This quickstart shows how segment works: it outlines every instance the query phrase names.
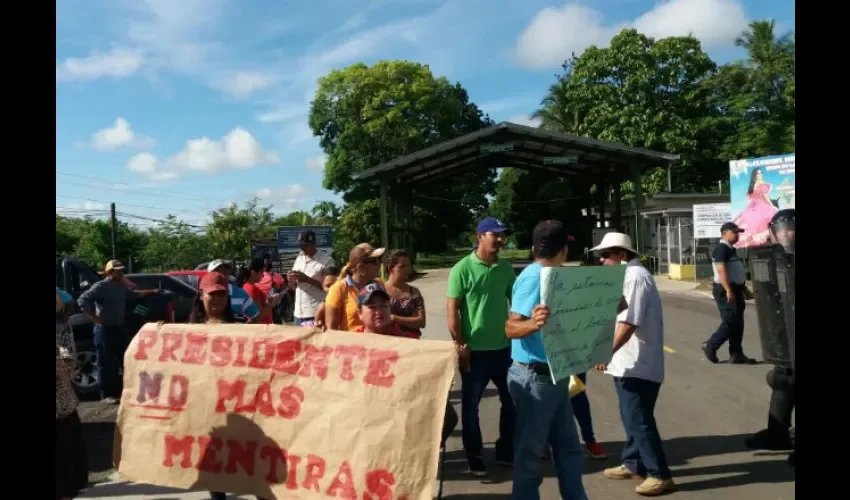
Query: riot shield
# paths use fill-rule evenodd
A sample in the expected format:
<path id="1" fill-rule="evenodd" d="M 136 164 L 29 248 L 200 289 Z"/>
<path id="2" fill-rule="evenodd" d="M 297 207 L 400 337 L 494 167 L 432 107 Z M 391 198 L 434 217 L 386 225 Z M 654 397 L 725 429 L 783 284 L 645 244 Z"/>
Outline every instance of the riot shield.
<path id="1" fill-rule="evenodd" d="M 780 294 L 783 307 L 786 334 L 788 339 L 789 355 L 792 370 L 795 366 L 795 253 L 787 253 L 780 247 L 775 250 L 776 271 L 778 290 Z"/>
<path id="2" fill-rule="evenodd" d="M 777 277 L 777 249 L 784 254 L 781 246 L 773 245 L 750 247 L 748 251 L 758 320 L 763 359 L 768 363 L 785 368 L 792 368 L 791 357 L 788 335 L 786 327 L 786 316 L 779 284 Z"/>

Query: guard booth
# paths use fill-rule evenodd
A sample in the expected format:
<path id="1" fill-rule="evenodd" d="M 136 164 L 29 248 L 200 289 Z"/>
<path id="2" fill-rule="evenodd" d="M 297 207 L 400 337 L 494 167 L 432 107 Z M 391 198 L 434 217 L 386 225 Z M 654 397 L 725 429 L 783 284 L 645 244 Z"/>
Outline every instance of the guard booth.
<path id="1" fill-rule="evenodd" d="M 690 209 L 674 209 L 641 212 L 643 216 L 650 220 L 651 225 L 654 229 L 654 236 L 651 240 L 651 246 L 648 253 L 656 257 L 657 267 L 653 270 L 662 275 L 669 275 L 670 279 L 683 280 L 695 280 L 694 260 L 693 219 Z"/>

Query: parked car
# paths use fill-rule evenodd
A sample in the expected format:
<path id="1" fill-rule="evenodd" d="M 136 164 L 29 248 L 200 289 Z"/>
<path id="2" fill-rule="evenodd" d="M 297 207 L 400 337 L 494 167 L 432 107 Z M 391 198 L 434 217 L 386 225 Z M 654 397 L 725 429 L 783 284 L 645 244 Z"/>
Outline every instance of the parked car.
<path id="1" fill-rule="evenodd" d="M 175 277 L 165 274 L 130 274 L 125 275 L 126 279 L 134 284 L 140 289 L 157 289 L 171 292 L 175 295 L 174 300 L 174 322 L 183 323 L 188 322 L 197 293 L 197 288 Z"/>
<path id="2" fill-rule="evenodd" d="M 97 358 L 93 340 L 93 323 L 77 306 L 76 301 L 83 292 L 100 280 L 98 273 L 84 262 L 74 257 L 64 256 L 56 256 L 56 285 L 66 291 L 75 299 L 74 308 L 68 319 L 74 334 L 77 365 L 72 380 L 75 390 L 81 395 L 100 392 L 100 382 L 96 369 Z M 132 338 L 145 322 L 174 321 L 174 293 L 165 292 L 162 294 L 139 298 L 128 301 L 125 323 L 128 338 Z"/>

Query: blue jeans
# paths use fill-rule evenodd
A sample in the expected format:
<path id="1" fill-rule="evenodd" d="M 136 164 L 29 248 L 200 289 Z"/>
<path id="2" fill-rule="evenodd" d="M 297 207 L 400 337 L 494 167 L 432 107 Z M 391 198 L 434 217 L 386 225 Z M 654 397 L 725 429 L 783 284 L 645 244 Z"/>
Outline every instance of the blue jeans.
<path id="1" fill-rule="evenodd" d="M 743 354 L 742 344 L 744 331 L 744 313 L 746 306 L 744 294 L 744 285 L 731 285 L 736 299 L 729 304 L 725 290 L 720 284 L 714 283 L 713 288 L 713 294 L 721 319 L 720 325 L 707 342 L 707 346 L 713 351 L 717 351 L 724 342 L 728 341 L 730 355 Z"/>
<path id="2" fill-rule="evenodd" d="M 494 351 L 473 351 L 470 355 L 470 371 L 461 371 L 462 393 L 461 416 L 463 445 L 468 459 L 480 458 L 482 454 L 483 444 L 479 420 L 479 405 L 484 392 L 491 380 L 498 390 L 501 405 L 499 427 L 499 437 L 495 443 L 497 460 L 513 461 L 514 429 L 515 425 L 514 406 L 508 389 L 507 378 L 508 369 L 511 365 L 511 348 Z"/>
<path id="3" fill-rule="evenodd" d="M 661 384 L 643 379 L 627 377 L 614 377 L 615 385 L 618 396 L 621 416 L 626 435 L 627 442 L 622 451 L 622 463 L 634 474 L 661 479 L 672 478 L 663 449 L 662 442 L 654 416 L 654 410 Z"/>
<path id="4" fill-rule="evenodd" d="M 296 326 L 301 326 L 303 322 L 309 321 L 313 321 L 314 319 L 313 317 L 307 318 L 302 318 L 294 317 L 293 319 L 295 327 Z"/>
<path id="5" fill-rule="evenodd" d="M 123 384 L 120 373 L 123 362 L 123 357 L 128 344 L 124 326 L 111 326 L 95 325 L 93 329 L 93 340 L 97 356 L 97 366 L 98 376 L 100 380 L 102 397 L 120 398 Z"/>
<path id="6" fill-rule="evenodd" d="M 582 481 L 582 468 L 583 456 L 568 391 L 568 379 L 554 385 L 550 376 L 535 373 L 532 369 L 513 364 L 508 372 L 508 385 L 516 410 L 516 424 L 514 474 L 512 492 L 512 498 L 516 500 L 540 500 L 539 487 L 542 482 L 542 468 L 541 459 L 547 444 L 551 444 L 554 463 L 561 497 L 566 500 L 588 500 Z"/>
<path id="7" fill-rule="evenodd" d="M 574 411 L 575 418 L 579 425 L 582 439 L 586 445 L 596 443 L 591 416 L 591 411 L 589 401 L 587 394 L 587 389 L 570 400 Z M 576 375 L 586 386 L 587 382 L 586 373 L 582 373 Z"/>

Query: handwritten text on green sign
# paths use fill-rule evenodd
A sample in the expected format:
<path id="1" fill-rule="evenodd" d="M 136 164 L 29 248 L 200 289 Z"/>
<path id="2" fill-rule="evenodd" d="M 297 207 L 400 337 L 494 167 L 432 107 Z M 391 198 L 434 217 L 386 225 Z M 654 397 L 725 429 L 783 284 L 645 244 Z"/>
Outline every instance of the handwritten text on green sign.
<path id="1" fill-rule="evenodd" d="M 541 302 L 549 307 L 549 320 L 540 331 L 554 380 L 559 381 L 576 374 L 585 372 L 594 365 L 610 361 L 617 307 L 623 292 L 625 266 L 585 266 L 581 267 L 546 267 L 541 272 Z"/>

